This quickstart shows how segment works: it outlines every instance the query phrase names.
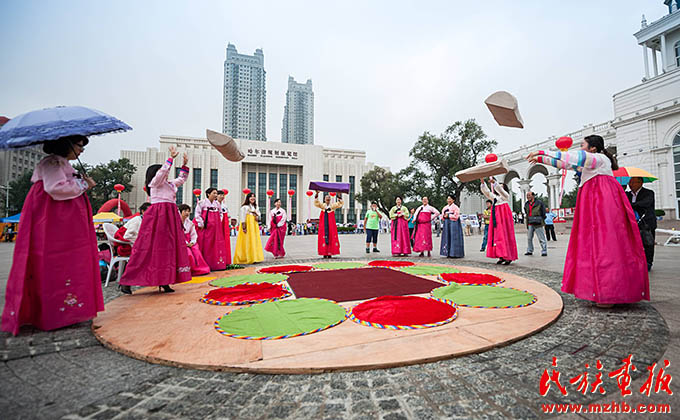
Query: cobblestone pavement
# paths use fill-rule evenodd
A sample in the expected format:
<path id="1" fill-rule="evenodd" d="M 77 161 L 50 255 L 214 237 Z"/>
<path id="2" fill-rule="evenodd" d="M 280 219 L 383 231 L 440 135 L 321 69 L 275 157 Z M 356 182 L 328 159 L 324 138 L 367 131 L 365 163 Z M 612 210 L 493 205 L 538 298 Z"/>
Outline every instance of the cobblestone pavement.
<path id="1" fill-rule="evenodd" d="M 507 346 L 482 353 L 440 362 L 385 370 L 311 375 L 258 375 L 186 370 L 150 364 L 123 356 L 102 347 L 89 331 L 90 322 L 52 332 L 30 331 L 15 338 L 3 333 L 0 340 L 0 408 L 4 418 L 90 418 L 94 419 L 127 418 L 267 418 L 315 419 L 374 418 L 390 419 L 473 418 L 542 418 L 541 404 L 552 402 L 588 403 L 602 396 L 589 393 L 583 397 L 567 380 L 583 372 L 585 363 L 594 364 L 597 358 L 604 364 L 603 372 L 613 371 L 621 365 L 621 359 L 632 353 L 638 370 L 632 376 L 639 377 L 664 354 L 669 338 L 669 329 L 660 314 L 649 304 L 630 305 L 611 310 L 601 310 L 561 293 L 564 303 L 564 312 L 557 322 L 540 333 Z M 558 291 L 561 274 L 517 266 L 502 267 L 474 261 L 451 261 L 455 263 L 507 271 L 541 281 Z M 544 369 L 551 370 L 552 357 L 557 357 L 562 384 L 570 391 L 567 396 L 558 395 L 554 385 L 545 398 L 538 393 L 539 379 Z M 615 383 L 604 373 L 606 397 L 622 400 Z M 104 290 L 107 302 L 119 295 L 114 286 Z M 631 388 L 636 392 L 642 377 Z M 306 261 L 298 258 L 285 263 Z M 597 373 L 591 368 L 591 379 Z"/>

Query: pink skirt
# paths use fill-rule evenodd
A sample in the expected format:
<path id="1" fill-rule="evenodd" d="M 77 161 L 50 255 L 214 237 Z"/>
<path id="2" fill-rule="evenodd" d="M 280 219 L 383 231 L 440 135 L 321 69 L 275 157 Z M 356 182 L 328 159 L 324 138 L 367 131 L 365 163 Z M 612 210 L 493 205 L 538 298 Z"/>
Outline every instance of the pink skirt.
<path id="1" fill-rule="evenodd" d="M 200 275 L 204 275 L 210 273 L 210 268 L 204 259 L 201 253 L 200 248 L 198 244 L 195 244 L 191 247 L 186 247 L 190 265 L 191 269 L 191 274 L 196 276 Z M 186 242 L 191 240 L 190 235 L 185 233 Z"/>
<path id="2" fill-rule="evenodd" d="M 410 239 L 407 221 L 401 217 L 399 217 L 392 222 L 392 232 L 390 233 L 391 241 L 391 251 L 393 255 L 404 254 L 410 254 L 411 250 Z"/>
<path id="3" fill-rule="evenodd" d="M 562 291 L 573 294 L 578 298 L 605 304 L 632 303 L 650 299 L 648 274 L 645 255 L 639 231 L 632 208 L 621 185 L 612 176 L 598 175 L 584 183 L 578 191 L 576 208 L 565 263 L 562 286 Z"/>
<path id="4" fill-rule="evenodd" d="M 204 228 L 200 229 L 196 227 L 198 236 L 197 243 L 205 260 L 212 271 L 225 270 L 227 263 L 227 256 L 226 251 L 227 247 L 225 243 L 223 222 L 220 217 L 220 212 L 203 211 Z"/>
<path id="5" fill-rule="evenodd" d="M 285 256 L 284 241 L 286 233 L 286 225 L 279 227 L 273 227 L 272 225 L 270 236 L 265 246 L 265 250 L 272 253 L 276 257 L 281 257 Z"/>
<path id="6" fill-rule="evenodd" d="M 163 202 L 152 204 L 150 208 L 145 212 L 137 239 L 133 247 L 131 256 L 120 282 L 121 285 L 140 286 L 156 286 L 174 284 L 191 280 L 191 269 L 186 249 L 186 243 L 181 220 L 177 207 L 174 203 Z"/>
<path id="7" fill-rule="evenodd" d="M 418 216 L 415 229 L 413 252 L 431 251 L 433 249 L 432 240 L 431 213 L 427 212 L 421 212 Z"/>
<path id="8" fill-rule="evenodd" d="M 514 220 L 509 206 L 506 202 L 502 204 L 495 206 L 495 212 L 496 226 L 493 225 L 493 220 L 489 223 L 488 244 L 486 254 L 488 258 L 502 258 L 506 260 L 513 261 L 518 259 L 518 255 L 514 227 Z"/>
<path id="9" fill-rule="evenodd" d="M 16 335 L 22 325 L 29 324 L 43 330 L 51 330 L 89 320 L 96 317 L 98 311 L 104 311 L 101 281 L 98 264 L 98 253 L 90 203 L 86 193 L 74 199 L 60 201 L 52 199 L 44 190 L 43 181 L 38 181 L 31 187 L 22 209 L 20 226 L 14 251 L 13 261 L 6 289 L 5 305 L 2 317 L 2 329 Z"/>

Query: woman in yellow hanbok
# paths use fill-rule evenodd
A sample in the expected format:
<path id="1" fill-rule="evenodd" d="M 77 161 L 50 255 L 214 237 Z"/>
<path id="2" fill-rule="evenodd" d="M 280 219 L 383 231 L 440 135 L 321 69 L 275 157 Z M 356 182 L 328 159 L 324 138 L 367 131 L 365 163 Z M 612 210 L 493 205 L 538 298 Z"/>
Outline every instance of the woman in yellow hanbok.
<path id="1" fill-rule="evenodd" d="M 264 259 L 259 227 L 258 222 L 260 218 L 260 212 L 257 206 L 255 195 L 253 192 L 247 194 L 244 203 L 240 210 L 240 227 L 237 238 L 233 262 L 236 264 L 251 264 L 263 261 Z"/>

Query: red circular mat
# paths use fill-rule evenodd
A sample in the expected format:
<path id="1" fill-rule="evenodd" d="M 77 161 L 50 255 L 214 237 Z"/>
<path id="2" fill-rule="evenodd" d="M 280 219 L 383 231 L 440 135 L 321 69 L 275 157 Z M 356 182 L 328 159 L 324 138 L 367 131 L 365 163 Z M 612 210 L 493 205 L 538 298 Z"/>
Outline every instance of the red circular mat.
<path id="1" fill-rule="evenodd" d="M 412 329 L 433 327 L 453 321 L 457 315 L 457 309 L 453 304 L 441 300 L 412 296 L 383 296 L 360 303 L 351 310 L 350 319 L 360 324 L 385 329 Z"/>
<path id="2" fill-rule="evenodd" d="M 314 267 L 303 265 L 281 265 L 268 267 L 263 268 L 258 271 L 260 273 L 282 273 L 301 272 L 312 271 Z"/>
<path id="3" fill-rule="evenodd" d="M 237 286 L 220 288 L 214 289 L 204 294 L 200 300 L 205 303 L 224 306 L 231 305 L 242 305 L 252 303 L 260 303 L 279 299 L 292 295 L 284 286 L 278 284 L 264 283 L 246 283 Z"/>
<path id="4" fill-rule="evenodd" d="M 459 273 L 442 273 L 439 277 L 440 279 L 450 283 L 454 283 L 470 285 L 495 285 L 504 282 L 504 280 L 497 276 L 489 274 L 475 273 L 468 273 L 463 272 Z"/>
<path id="5" fill-rule="evenodd" d="M 379 260 L 375 260 L 377 261 L 372 261 L 368 263 L 369 266 L 378 267 L 400 267 L 413 266 L 416 264 L 415 263 L 408 261 L 397 261 Z"/>

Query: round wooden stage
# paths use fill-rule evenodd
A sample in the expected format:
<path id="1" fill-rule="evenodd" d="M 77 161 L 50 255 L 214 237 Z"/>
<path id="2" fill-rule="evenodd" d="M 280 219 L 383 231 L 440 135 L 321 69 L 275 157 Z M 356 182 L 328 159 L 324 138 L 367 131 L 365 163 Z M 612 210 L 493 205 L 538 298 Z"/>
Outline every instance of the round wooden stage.
<path id="1" fill-rule="evenodd" d="M 452 268 L 466 272 L 493 274 L 505 281 L 497 286 L 528 291 L 536 297 L 536 301 L 528 306 L 502 309 L 458 307 L 458 317 L 453 321 L 436 327 L 407 330 L 378 329 L 347 320 L 338 325 L 309 335 L 275 340 L 247 340 L 222 335 L 215 329 L 215 320 L 244 306 L 219 306 L 202 303 L 199 299 L 214 287 L 209 284 L 210 279 L 255 273 L 264 267 L 259 265 L 240 270 L 217 272 L 203 278 L 194 278 L 191 282 L 174 285 L 176 293 L 160 294 L 157 289 L 147 288 L 136 290 L 132 296 L 124 295 L 108 303 L 105 310 L 93 322 L 92 328 L 97 339 L 110 349 L 140 360 L 179 367 L 221 371 L 294 374 L 375 369 L 430 362 L 483 351 L 519 340 L 546 328 L 559 317 L 562 311 L 562 299 L 555 291 L 539 282 L 508 273 L 455 265 L 440 265 L 428 263 L 422 265 Z M 414 289 L 404 289 L 398 268 L 355 268 L 364 272 L 377 273 L 369 270 L 394 270 L 394 281 L 381 281 L 377 286 L 368 282 L 350 282 L 354 275 L 347 275 L 347 287 L 319 291 L 319 297 L 333 298 L 333 293 L 355 300 L 338 302 L 342 307 L 349 309 L 370 298 L 387 294 L 398 295 L 431 296 L 423 291 L 422 279 L 437 283 L 437 287 L 449 284 L 434 275 L 410 275 Z M 323 282 L 328 271 L 316 270 L 289 281 L 293 286 L 286 284 L 294 294 L 286 299 L 296 299 L 298 293 L 306 297 L 314 293 L 314 281 Z M 386 293 L 380 293 L 381 283 L 386 289 Z"/>

